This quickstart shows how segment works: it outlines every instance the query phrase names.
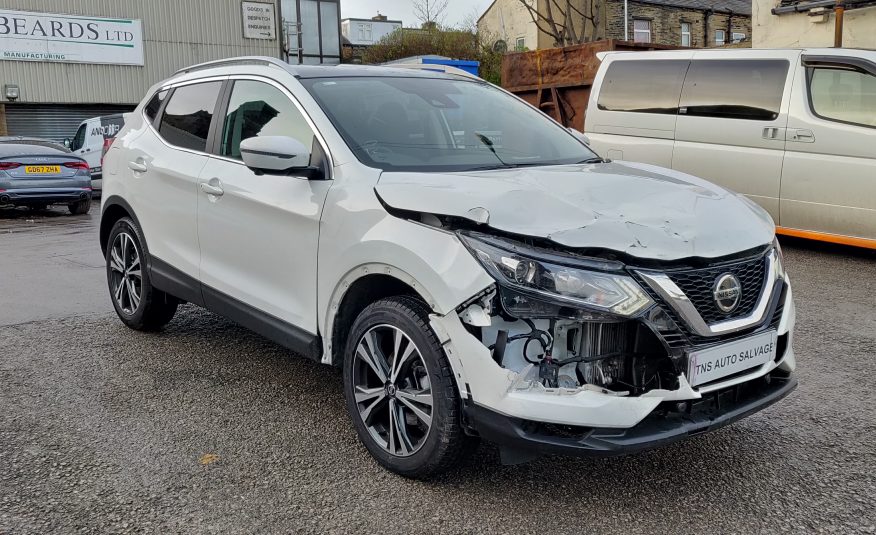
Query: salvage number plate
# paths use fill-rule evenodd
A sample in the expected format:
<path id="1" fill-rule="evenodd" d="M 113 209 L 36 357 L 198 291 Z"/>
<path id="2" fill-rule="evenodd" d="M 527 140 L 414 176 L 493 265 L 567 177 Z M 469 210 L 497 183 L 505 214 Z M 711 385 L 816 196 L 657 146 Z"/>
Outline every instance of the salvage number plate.
<path id="1" fill-rule="evenodd" d="M 60 166 L 46 165 L 37 165 L 33 166 L 25 166 L 25 174 L 60 174 L 61 172 Z"/>
<path id="2" fill-rule="evenodd" d="M 774 359 L 777 351 L 777 332 L 774 330 L 741 340 L 735 341 L 712 348 L 689 353 L 689 370 L 688 375 L 691 386 L 703 384 L 762 365 Z"/>

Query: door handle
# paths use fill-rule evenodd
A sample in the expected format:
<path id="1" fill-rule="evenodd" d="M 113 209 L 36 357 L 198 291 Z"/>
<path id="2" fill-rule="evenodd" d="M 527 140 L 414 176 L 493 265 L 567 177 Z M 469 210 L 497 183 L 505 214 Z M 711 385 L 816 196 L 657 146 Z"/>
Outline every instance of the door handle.
<path id="1" fill-rule="evenodd" d="M 224 191 L 221 186 L 217 178 L 210 181 L 215 182 L 214 184 L 203 182 L 199 184 L 200 189 L 206 194 L 218 197 L 224 195 Z"/>
<path id="2" fill-rule="evenodd" d="M 802 129 L 796 129 L 791 132 L 790 139 L 792 141 L 800 142 L 805 143 L 815 143 L 815 137 L 814 133 L 810 130 Z"/>
<path id="3" fill-rule="evenodd" d="M 762 134 L 763 139 L 773 140 L 778 139 L 780 129 L 775 127 L 768 127 L 763 129 Z"/>
<path id="4" fill-rule="evenodd" d="M 138 159 L 137 161 L 131 161 L 127 164 L 131 170 L 136 172 L 143 173 L 147 172 L 148 168 L 142 160 Z"/>

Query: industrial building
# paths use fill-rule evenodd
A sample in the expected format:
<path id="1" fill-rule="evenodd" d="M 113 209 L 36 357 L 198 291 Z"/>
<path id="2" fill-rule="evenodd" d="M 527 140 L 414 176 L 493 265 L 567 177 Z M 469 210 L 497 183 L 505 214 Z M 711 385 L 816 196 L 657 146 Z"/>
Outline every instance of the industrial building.
<path id="1" fill-rule="evenodd" d="M 79 123 L 87 118 L 130 110 L 140 101 L 149 87 L 183 67 L 202 62 L 236 56 L 253 55 L 279 57 L 292 63 L 340 63 L 340 0 L 78 0 L 6 0 L 0 11 L 0 135 L 26 135 L 61 140 L 72 137 Z"/>

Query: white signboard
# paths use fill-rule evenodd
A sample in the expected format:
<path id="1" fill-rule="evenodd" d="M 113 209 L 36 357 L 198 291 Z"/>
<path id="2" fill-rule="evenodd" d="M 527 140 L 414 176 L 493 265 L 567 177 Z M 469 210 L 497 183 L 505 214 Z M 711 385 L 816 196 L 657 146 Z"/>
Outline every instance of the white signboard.
<path id="1" fill-rule="evenodd" d="M 272 40 L 276 39 L 276 26 L 275 5 L 261 2 L 242 1 L 243 21 L 243 38 Z"/>
<path id="2" fill-rule="evenodd" d="M 99 64 L 144 65 L 142 24 L 140 20 L 116 19 L 6 10 L 0 8 L 0 60 L 94 63 Z"/>

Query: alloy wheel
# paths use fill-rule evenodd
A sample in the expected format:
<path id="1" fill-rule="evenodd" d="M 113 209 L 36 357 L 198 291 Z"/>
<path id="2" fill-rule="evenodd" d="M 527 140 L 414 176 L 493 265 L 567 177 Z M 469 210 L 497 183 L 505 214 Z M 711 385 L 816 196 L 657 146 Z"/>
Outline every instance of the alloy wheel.
<path id="1" fill-rule="evenodd" d="M 359 414 L 372 438 L 386 451 L 394 456 L 407 457 L 417 452 L 425 442 L 432 426 L 433 404 L 433 395 L 427 366 L 418 348 L 408 335 L 398 328 L 390 325 L 378 325 L 366 332 L 357 344 L 352 373 L 354 395 Z"/>
<path id="2" fill-rule="evenodd" d="M 110 252 L 111 287 L 114 299 L 119 308 L 126 314 L 133 315 L 139 307 L 142 289 L 142 271 L 140 254 L 136 243 L 131 235 L 125 232 L 121 232 L 114 239 Z"/>

